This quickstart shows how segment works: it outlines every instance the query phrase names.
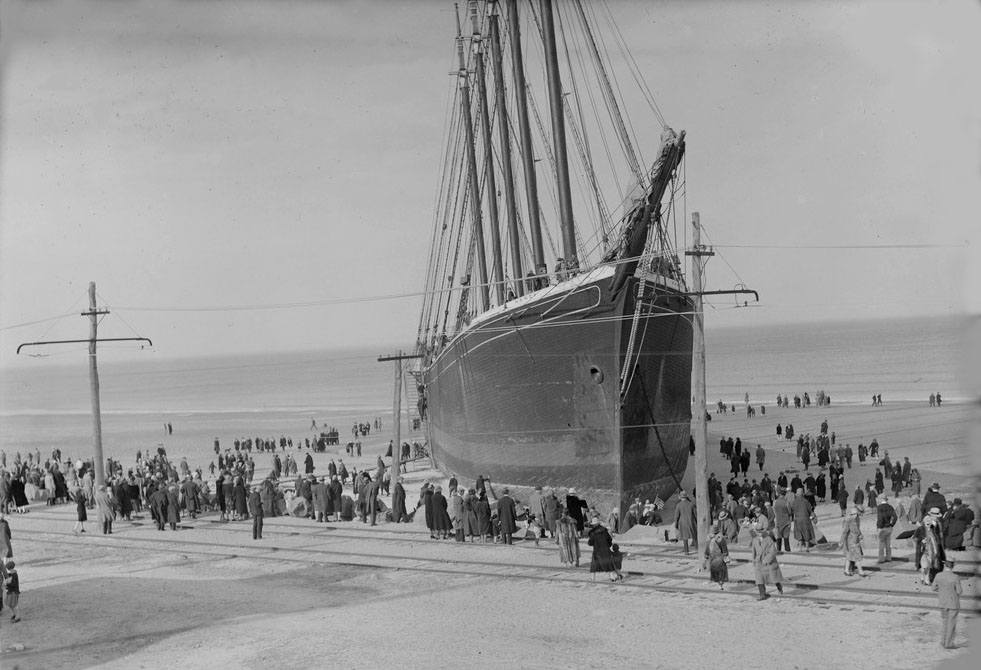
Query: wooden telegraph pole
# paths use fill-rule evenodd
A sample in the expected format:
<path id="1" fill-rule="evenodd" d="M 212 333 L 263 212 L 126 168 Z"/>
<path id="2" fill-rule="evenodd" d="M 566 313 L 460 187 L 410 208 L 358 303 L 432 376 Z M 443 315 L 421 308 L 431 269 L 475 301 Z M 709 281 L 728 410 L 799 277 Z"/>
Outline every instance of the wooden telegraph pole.
<path id="1" fill-rule="evenodd" d="M 400 474 L 401 458 L 401 402 L 403 390 L 403 380 L 405 369 L 404 365 L 406 360 L 422 358 L 420 354 L 405 354 L 400 351 L 394 355 L 377 357 L 378 362 L 394 361 L 396 370 L 395 387 L 395 394 L 393 406 L 393 419 L 395 427 L 395 435 L 392 453 L 393 460 L 392 467 L 396 481 Z"/>
<path id="2" fill-rule="evenodd" d="M 104 314 L 108 314 L 108 310 L 98 310 L 96 303 L 96 286 L 94 281 L 89 283 L 89 311 L 81 314 L 90 316 L 89 362 L 90 390 L 93 424 L 93 442 L 94 450 L 95 482 L 97 487 L 105 484 L 105 463 L 103 457 L 100 394 L 96 349 L 97 343 L 98 317 Z"/>
<path id="3" fill-rule="evenodd" d="M 105 462 L 103 456 L 99 379 L 97 365 L 96 342 L 101 341 L 145 341 L 152 347 L 152 341 L 148 338 L 141 337 L 111 338 L 98 339 L 97 334 L 99 316 L 110 314 L 108 309 L 98 310 L 96 302 L 96 287 L 95 282 L 90 282 L 88 291 L 89 299 L 89 310 L 80 314 L 90 318 L 90 337 L 86 340 L 64 340 L 23 343 L 17 347 L 17 355 L 25 347 L 56 344 L 79 343 L 86 342 L 89 346 L 89 363 L 91 404 L 93 421 L 93 435 L 95 482 L 96 487 L 106 484 L 105 471 Z"/>
<path id="4" fill-rule="evenodd" d="M 705 351 L 703 305 L 703 275 L 705 262 L 701 259 L 713 256 L 714 252 L 700 243 L 700 215 L 695 211 L 692 215 L 693 235 L 693 248 L 685 254 L 693 258 L 692 267 L 692 275 L 694 292 L 693 337 L 693 379 L 695 386 L 695 406 L 696 418 L 694 422 L 695 462 L 695 483 L 697 522 L 697 537 L 700 542 L 706 542 L 710 520 L 711 508 L 708 495 L 707 474 L 707 441 Z"/>

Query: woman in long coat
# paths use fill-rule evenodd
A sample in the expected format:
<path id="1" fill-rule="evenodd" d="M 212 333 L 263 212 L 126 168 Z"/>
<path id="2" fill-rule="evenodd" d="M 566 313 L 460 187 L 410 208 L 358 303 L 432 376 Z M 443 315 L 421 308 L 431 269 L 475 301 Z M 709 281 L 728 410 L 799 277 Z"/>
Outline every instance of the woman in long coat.
<path id="1" fill-rule="evenodd" d="M 481 491 L 474 507 L 477 524 L 477 533 L 480 535 L 482 542 L 486 542 L 491 533 L 491 508 L 485 492 Z"/>
<path id="2" fill-rule="evenodd" d="M 464 505 L 461 490 L 458 488 L 453 490 L 449 501 L 450 509 L 451 526 L 457 542 L 461 542 L 465 541 L 464 530 Z"/>
<path id="3" fill-rule="evenodd" d="M 559 501 L 555 494 L 554 489 L 549 489 L 543 500 L 544 519 L 546 528 L 549 532 L 550 536 L 555 537 L 557 530 L 557 524 L 561 513 Z"/>
<path id="4" fill-rule="evenodd" d="M 55 486 L 55 479 L 52 471 L 48 470 L 45 475 L 44 479 L 46 504 L 50 506 L 55 504 L 56 495 Z"/>
<path id="5" fill-rule="evenodd" d="M 721 533 L 718 524 L 712 524 L 704 553 L 705 561 L 709 571 L 710 581 L 718 584 L 724 590 L 724 583 L 728 581 L 728 559 L 729 555 L 725 536 Z"/>
<path id="6" fill-rule="evenodd" d="M 443 496 L 441 487 L 435 487 L 432 497 L 433 517 L 433 531 L 439 539 L 447 539 L 452 528 L 452 524 L 447 511 L 448 507 L 446 498 Z"/>
<path id="7" fill-rule="evenodd" d="M 607 529 L 601 525 L 598 518 L 594 517 L 588 532 L 588 545 L 593 547 L 590 568 L 591 576 L 594 581 L 596 572 L 612 572 L 616 574 L 610 577 L 611 581 L 618 581 L 624 579 L 615 563 L 612 550 L 612 537 Z"/>
<path id="8" fill-rule="evenodd" d="M 398 523 L 404 521 L 408 522 L 409 520 L 406 510 L 405 502 L 406 496 L 404 486 L 404 478 L 398 477 L 392 493 L 392 506 L 393 522 Z"/>
<path id="9" fill-rule="evenodd" d="M 86 501 L 83 493 L 80 488 L 75 494 L 77 515 L 77 521 L 73 528 L 73 533 L 77 535 L 84 531 L 84 523 L 87 519 Z"/>
<path id="10" fill-rule="evenodd" d="M 233 491 L 234 506 L 236 514 L 239 519 L 248 519 L 249 517 L 247 500 L 248 496 L 242 479 L 239 475 L 235 480 Z"/>
<path id="11" fill-rule="evenodd" d="M 431 484 L 427 482 L 423 486 L 421 491 L 419 504 L 424 506 L 426 527 L 429 528 L 431 539 L 438 539 L 435 533 L 435 517 L 433 507 L 433 500 L 434 490 Z"/>
<path id="12" fill-rule="evenodd" d="M 469 537 L 472 543 L 474 536 L 479 535 L 476 509 L 477 500 L 475 489 L 469 489 L 463 497 L 463 529 L 465 537 Z"/>
<path id="13" fill-rule="evenodd" d="M 852 576 L 852 563 L 856 566 L 859 576 L 866 576 L 861 563 L 864 555 L 863 549 L 861 544 L 862 538 L 859 519 L 860 513 L 856 507 L 851 507 L 843 521 L 841 539 L 840 543 L 844 558 L 844 575 Z"/>
<path id="14" fill-rule="evenodd" d="M 556 523 L 556 531 L 560 560 L 564 566 L 573 565 L 579 567 L 580 555 L 579 538 L 575 520 L 567 514 L 563 513 Z"/>
<path id="15" fill-rule="evenodd" d="M 779 593 L 783 594 L 782 582 L 784 578 L 777 559 L 777 548 L 766 522 L 762 519 L 757 522 L 756 528 L 756 534 L 751 543 L 754 576 L 759 592 L 758 600 L 764 600 L 770 597 L 766 592 L 766 584 L 775 584 Z"/>
<path id="16" fill-rule="evenodd" d="M 813 516 L 813 508 L 809 502 L 803 496 L 803 489 L 798 489 L 797 494 L 791 506 L 791 513 L 793 518 L 794 530 L 794 535 L 799 547 L 808 552 L 815 540 L 815 535 L 812 518 Z"/>
<path id="17" fill-rule="evenodd" d="M 12 502 L 18 513 L 23 513 L 28 511 L 29 502 L 26 495 L 24 478 L 22 474 L 13 478 L 10 482 L 9 495 Z"/>

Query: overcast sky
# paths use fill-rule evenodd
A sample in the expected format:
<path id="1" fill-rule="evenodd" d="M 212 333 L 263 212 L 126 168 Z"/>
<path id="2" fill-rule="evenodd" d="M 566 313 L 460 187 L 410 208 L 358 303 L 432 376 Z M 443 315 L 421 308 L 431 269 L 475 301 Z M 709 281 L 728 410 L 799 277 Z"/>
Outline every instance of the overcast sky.
<path id="1" fill-rule="evenodd" d="M 102 337 L 148 336 L 161 356 L 361 346 L 413 345 L 421 298 L 332 302 L 418 292 L 423 286 L 448 91 L 453 83 L 455 25 L 451 2 L 7 2 L 2 6 L 2 135 L 0 179 L 0 365 L 11 364 L 19 342 L 87 337 L 83 310 L 89 280 L 113 311 L 99 330 Z M 761 304 L 752 310 L 725 309 L 732 301 L 716 298 L 706 327 L 911 315 L 978 313 L 981 300 L 966 287 L 981 285 L 977 246 L 981 213 L 981 5 L 977 2 L 608 2 L 669 124 L 687 131 L 688 212 L 696 210 L 720 253 L 708 266 L 707 288 L 728 288 L 740 280 L 761 293 Z M 305 302 L 316 306 L 242 311 L 228 308 Z M 914 248 L 819 248 L 939 244 Z M 73 311 L 75 317 L 22 325 Z"/>

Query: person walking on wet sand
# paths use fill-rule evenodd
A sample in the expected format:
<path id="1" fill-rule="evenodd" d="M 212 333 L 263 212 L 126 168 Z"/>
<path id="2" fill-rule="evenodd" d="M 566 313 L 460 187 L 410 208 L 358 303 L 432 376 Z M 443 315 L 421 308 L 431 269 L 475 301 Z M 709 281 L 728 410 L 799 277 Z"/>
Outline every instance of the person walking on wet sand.
<path id="1" fill-rule="evenodd" d="M 933 581 L 932 589 L 938 593 L 938 602 L 941 613 L 942 622 L 941 645 L 946 649 L 952 649 L 956 647 L 954 640 L 956 628 L 956 621 L 960 606 L 960 597 L 963 593 L 961 581 L 954 571 L 954 561 L 949 559 L 944 561 L 946 569 L 938 574 Z"/>
<path id="2" fill-rule="evenodd" d="M 752 562 L 754 570 L 754 579 L 759 592 L 757 599 L 761 601 L 770 598 L 766 591 L 766 584 L 775 584 L 779 593 L 783 594 L 782 582 L 784 579 L 777 558 L 777 548 L 769 531 L 767 520 L 760 518 L 755 525 L 756 534 L 751 543 L 752 555 Z"/>

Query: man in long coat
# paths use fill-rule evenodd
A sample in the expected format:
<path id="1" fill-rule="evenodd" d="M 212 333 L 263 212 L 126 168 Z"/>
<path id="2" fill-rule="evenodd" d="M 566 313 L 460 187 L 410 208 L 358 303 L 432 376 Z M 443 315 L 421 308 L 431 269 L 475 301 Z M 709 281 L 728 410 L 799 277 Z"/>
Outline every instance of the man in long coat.
<path id="1" fill-rule="evenodd" d="M 311 491 L 314 514 L 316 522 L 325 522 L 328 500 L 327 486 L 321 481 L 314 478 L 311 487 Z"/>
<path id="2" fill-rule="evenodd" d="M 792 515 L 790 505 L 787 500 L 784 489 L 780 488 L 778 498 L 773 502 L 774 522 L 774 534 L 778 552 L 783 548 L 784 551 L 791 552 L 790 539 Z"/>
<path id="3" fill-rule="evenodd" d="M 367 486 L 367 500 L 368 514 L 370 518 L 370 525 L 375 527 L 376 524 L 378 508 L 378 499 L 381 486 L 381 482 L 377 479 L 369 482 Z"/>
<path id="4" fill-rule="evenodd" d="M 262 533 L 264 518 L 264 514 L 260 491 L 260 486 L 256 485 L 251 488 L 251 492 L 248 499 L 248 511 L 253 520 L 253 540 L 263 539 Z"/>
<path id="5" fill-rule="evenodd" d="M 167 507 L 166 511 L 167 519 L 172 530 L 177 530 L 177 525 L 180 521 L 180 510 L 177 485 L 173 484 L 166 489 Z"/>
<path id="6" fill-rule="evenodd" d="M 332 514 L 336 515 L 335 521 L 340 521 L 340 517 L 342 506 L 342 502 L 343 488 L 338 476 L 333 475 L 331 481 L 327 488 L 329 501 L 328 502 L 328 517 Z"/>
<path id="7" fill-rule="evenodd" d="M 153 518 L 156 522 L 158 531 L 163 531 L 165 527 L 167 512 L 168 500 L 166 492 L 161 488 L 156 488 L 149 498 L 149 504 Z"/>
<path id="8" fill-rule="evenodd" d="M 198 488 L 196 483 L 188 476 L 180 487 L 184 497 L 185 507 L 190 517 L 194 520 L 199 512 L 198 497 Z"/>
<path id="9" fill-rule="evenodd" d="M 799 489 L 795 498 L 790 507 L 794 525 L 794 535 L 798 542 L 799 547 L 807 551 L 814 543 L 815 535 L 812 518 L 814 513 L 811 505 L 803 495 L 803 489 Z"/>
<path id="10" fill-rule="evenodd" d="M 405 490 L 403 485 L 404 477 L 399 477 L 394 488 L 392 499 L 392 505 L 393 521 L 398 524 L 403 520 L 408 521 L 405 504 Z"/>
<path id="11" fill-rule="evenodd" d="M 132 504 L 129 495 L 129 489 L 128 484 L 123 478 L 116 480 L 112 487 L 112 492 L 118 507 L 118 511 L 120 516 L 130 520 L 132 512 Z"/>
<path id="12" fill-rule="evenodd" d="M 512 534 L 517 531 L 515 504 L 513 500 L 509 495 L 509 489 L 505 487 L 502 491 L 502 496 L 498 501 L 497 510 L 501 527 L 502 541 L 506 544 L 512 544 Z M 570 496 L 574 497 L 574 489 L 570 489 Z M 581 527 L 577 530 L 581 533 Z"/>
<path id="13" fill-rule="evenodd" d="M 439 539 L 447 539 L 451 530 L 452 526 L 448 513 L 448 504 L 446 499 L 442 493 L 442 487 L 436 486 L 432 495 L 433 521 L 433 530 Z"/>
<path id="14" fill-rule="evenodd" d="M 98 491 L 95 495 L 95 501 L 98 511 L 99 520 L 102 524 L 103 534 L 112 534 L 112 522 L 115 516 L 114 511 L 115 503 L 111 494 L 107 492 L 106 486 L 102 485 L 98 487 Z"/>
<path id="15" fill-rule="evenodd" d="M 689 542 L 692 542 L 692 548 L 697 552 L 697 522 L 695 506 L 686 492 L 682 491 L 679 495 L 679 501 L 676 507 L 676 517 L 674 525 L 677 530 L 678 538 L 683 544 L 685 555 L 689 554 Z"/>
<path id="16" fill-rule="evenodd" d="M 305 474 L 312 474 L 315 468 L 311 452 L 307 452 L 305 459 Z"/>

